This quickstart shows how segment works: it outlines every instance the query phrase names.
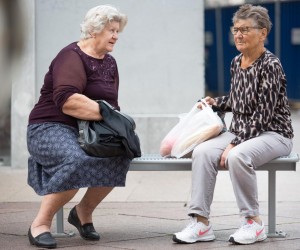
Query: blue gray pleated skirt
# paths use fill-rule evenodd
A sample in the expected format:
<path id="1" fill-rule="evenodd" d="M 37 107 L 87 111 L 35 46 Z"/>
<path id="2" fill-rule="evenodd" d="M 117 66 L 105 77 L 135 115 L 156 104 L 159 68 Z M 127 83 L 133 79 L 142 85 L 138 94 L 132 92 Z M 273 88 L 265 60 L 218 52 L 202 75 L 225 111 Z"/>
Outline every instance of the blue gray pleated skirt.
<path id="1" fill-rule="evenodd" d="M 87 187 L 106 187 L 125 186 L 126 176 L 130 163 L 130 159 L 122 156 L 118 157 L 104 158 L 93 157 L 86 154 L 81 148 L 77 140 L 78 136 L 78 131 L 73 127 L 59 123 L 43 123 L 37 124 L 29 125 L 27 131 L 27 144 L 30 155 L 28 162 L 28 183 L 35 191 L 38 195 L 43 195 Z"/>

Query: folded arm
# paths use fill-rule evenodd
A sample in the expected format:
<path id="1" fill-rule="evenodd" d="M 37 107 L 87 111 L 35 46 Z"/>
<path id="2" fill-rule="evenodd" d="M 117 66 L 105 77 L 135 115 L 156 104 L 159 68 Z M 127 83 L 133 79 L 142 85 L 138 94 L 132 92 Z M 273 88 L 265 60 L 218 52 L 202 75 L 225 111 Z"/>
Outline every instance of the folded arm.
<path id="1" fill-rule="evenodd" d="M 95 101 L 81 94 L 75 93 L 68 98 L 64 104 L 62 108 L 63 113 L 74 117 L 78 119 L 87 120 L 100 120 L 103 118 L 102 117 L 100 113 L 100 109 L 99 104 Z"/>

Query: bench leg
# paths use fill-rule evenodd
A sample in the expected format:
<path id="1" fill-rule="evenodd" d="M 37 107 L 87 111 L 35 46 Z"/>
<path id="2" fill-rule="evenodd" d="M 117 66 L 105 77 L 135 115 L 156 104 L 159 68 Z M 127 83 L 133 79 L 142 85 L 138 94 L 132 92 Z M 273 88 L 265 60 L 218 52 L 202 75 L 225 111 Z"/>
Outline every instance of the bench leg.
<path id="1" fill-rule="evenodd" d="M 276 229 L 276 170 L 269 169 L 271 170 L 268 171 L 269 177 L 268 183 L 269 182 L 268 186 L 269 184 L 268 190 L 269 188 L 269 195 L 268 200 L 269 198 L 268 209 L 268 234 L 267 234 L 269 238 L 282 238 L 286 237 L 286 233 L 285 233 L 281 231 L 277 232 Z"/>
<path id="2" fill-rule="evenodd" d="M 52 236 L 56 238 L 71 237 L 75 235 L 75 233 L 71 231 L 67 233 L 65 232 L 64 231 L 64 223 L 63 208 L 59 208 L 61 209 L 56 213 L 56 232 L 51 234 L 54 235 Z"/>

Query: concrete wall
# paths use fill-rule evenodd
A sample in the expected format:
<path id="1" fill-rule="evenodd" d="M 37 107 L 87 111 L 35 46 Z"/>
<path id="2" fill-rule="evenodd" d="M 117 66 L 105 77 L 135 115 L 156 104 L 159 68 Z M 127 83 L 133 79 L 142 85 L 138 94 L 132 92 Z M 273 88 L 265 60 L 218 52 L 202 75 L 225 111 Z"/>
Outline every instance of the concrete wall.
<path id="1" fill-rule="evenodd" d="M 10 69 L 8 62 L 8 58 L 7 51 L 9 50 L 8 33 L 8 25 L 6 25 L 6 18 L 5 14 L 7 13 L 7 9 L 5 9 L 5 5 L 3 1 L 0 1 L 0 81 L 1 85 L 0 98 L 0 166 L 9 164 L 8 155 L 10 155 L 10 150 L 11 124 L 10 118 L 11 116 L 11 82 L 8 73 Z"/>
<path id="2" fill-rule="evenodd" d="M 121 33 L 113 54 L 118 63 L 120 78 L 120 103 L 122 110 L 135 118 L 137 125 L 137 131 L 140 137 L 143 152 L 152 153 L 157 153 L 160 141 L 164 136 L 177 121 L 177 114 L 189 111 L 195 101 L 204 95 L 204 7 L 202 1 L 194 0 L 113 0 L 109 1 L 79 0 L 36 0 L 32 6 L 31 1 L 22 0 L 31 12 L 28 29 L 28 34 L 32 39 L 28 39 L 29 44 L 25 58 L 31 65 L 24 65 L 23 74 L 27 74 L 27 69 L 31 67 L 30 77 L 26 80 L 22 75 L 16 79 L 15 84 L 27 86 L 29 90 L 23 90 L 21 97 L 17 87 L 14 102 L 19 103 L 22 95 L 30 95 L 30 99 L 26 104 L 24 115 L 26 119 L 17 114 L 16 110 L 13 106 L 13 120 L 18 123 L 18 127 L 12 127 L 13 133 L 12 139 L 22 138 L 17 142 L 12 141 L 12 167 L 26 167 L 26 160 L 23 153 L 18 155 L 21 149 L 26 153 L 26 146 L 23 141 L 26 136 L 23 129 L 18 132 L 14 132 L 21 125 L 25 128 L 27 124 L 28 108 L 37 100 L 44 76 L 51 61 L 61 48 L 74 41 L 78 41 L 80 34 L 80 25 L 86 12 L 92 7 L 102 4 L 112 4 L 128 15 L 129 21 L 123 33 Z M 36 28 L 31 30 L 33 24 Z M 31 81 L 29 87 L 27 80 Z"/>
<path id="3" fill-rule="evenodd" d="M 14 65 L 12 77 L 11 123 L 11 164 L 13 168 L 27 168 L 27 160 L 28 156 L 26 140 L 26 133 L 28 116 L 35 102 L 35 92 L 37 91 L 35 79 L 35 70 L 36 66 L 35 59 L 36 55 L 35 50 L 35 17 L 34 13 L 35 7 L 34 1 L 21 0 L 23 14 L 26 18 L 25 33 L 25 48 L 22 57 L 17 60 L 15 65 Z"/>

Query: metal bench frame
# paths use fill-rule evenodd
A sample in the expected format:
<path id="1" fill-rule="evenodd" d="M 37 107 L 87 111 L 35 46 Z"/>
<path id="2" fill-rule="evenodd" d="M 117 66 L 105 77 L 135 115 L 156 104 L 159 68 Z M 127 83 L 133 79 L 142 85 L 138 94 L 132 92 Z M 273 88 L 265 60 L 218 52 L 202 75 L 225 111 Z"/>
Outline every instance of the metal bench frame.
<path id="1" fill-rule="evenodd" d="M 295 153 L 291 153 L 289 156 L 281 157 L 277 158 L 258 168 L 257 171 L 268 171 L 268 237 L 275 238 L 282 238 L 286 237 L 286 233 L 281 231 L 276 231 L 276 171 L 296 171 L 296 164 L 299 160 L 299 155 Z M 146 154 L 139 158 L 135 158 L 131 163 L 129 170 L 132 171 L 191 171 L 192 160 L 188 158 L 179 159 L 171 158 L 164 158 L 156 154 Z M 64 231 L 64 224 L 63 207 L 56 213 L 56 233 L 54 233 L 54 237 L 70 237 L 74 235 L 74 232 L 68 232 L 68 233 Z"/>

